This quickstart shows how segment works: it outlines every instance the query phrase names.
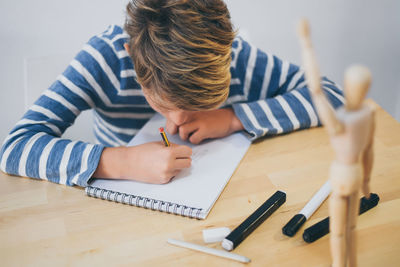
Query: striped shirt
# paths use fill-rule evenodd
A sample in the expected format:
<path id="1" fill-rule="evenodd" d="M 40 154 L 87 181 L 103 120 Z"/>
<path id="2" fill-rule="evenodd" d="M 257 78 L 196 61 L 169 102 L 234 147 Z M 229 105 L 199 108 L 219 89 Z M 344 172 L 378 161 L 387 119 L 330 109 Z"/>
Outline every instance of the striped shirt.
<path id="1" fill-rule="evenodd" d="M 16 175 L 48 180 L 59 184 L 86 186 L 97 167 L 104 146 L 124 146 L 155 113 L 146 101 L 137 80 L 133 64 L 123 45 L 128 40 L 128 36 L 120 26 L 112 25 L 100 35 L 92 37 L 53 84 L 43 93 L 12 130 L 3 143 L 0 153 L 0 167 L 3 172 Z M 252 140 L 262 136 L 279 134 L 321 125 L 310 98 L 303 71 L 296 66 L 258 49 L 238 36 L 232 45 L 231 80 L 229 96 L 224 106 L 231 106 Z M 74 123 L 77 116 L 83 111 L 93 109 L 96 144 L 68 140 L 61 137 L 65 130 Z M 328 98 L 335 108 L 343 104 L 342 91 L 330 80 L 322 78 L 322 86 Z"/>

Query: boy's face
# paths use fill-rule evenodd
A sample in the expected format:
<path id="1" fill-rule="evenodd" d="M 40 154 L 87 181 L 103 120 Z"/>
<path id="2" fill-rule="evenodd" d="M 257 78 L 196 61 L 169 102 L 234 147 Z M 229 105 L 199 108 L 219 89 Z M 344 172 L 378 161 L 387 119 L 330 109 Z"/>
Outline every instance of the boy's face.
<path id="1" fill-rule="evenodd" d="M 156 111 L 161 114 L 167 119 L 167 123 L 172 123 L 176 126 L 178 127 L 190 121 L 193 116 L 197 111 L 193 111 L 183 110 L 175 107 L 171 104 L 167 103 L 164 102 L 162 107 L 153 101 L 146 92 L 149 89 L 146 89 L 142 90 L 145 97 L 150 106 Z"/>

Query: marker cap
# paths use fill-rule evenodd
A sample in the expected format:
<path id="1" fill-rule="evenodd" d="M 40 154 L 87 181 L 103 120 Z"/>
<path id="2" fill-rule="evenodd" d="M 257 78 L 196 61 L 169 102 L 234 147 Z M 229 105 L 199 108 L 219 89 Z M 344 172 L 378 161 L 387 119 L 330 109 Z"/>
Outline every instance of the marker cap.
<path id="1" fill-rule="evenodd" d="M 303 240 L 308 243 L 311 243 L 315 241 L 325 235 L 329 233 L 329 217 L 328 217 L 323 220 L 306 229 L 305 230 L 303 234 Z"/>
<path id="2" fill-rule="evenodd" d="M 205 243 L 209 243 L 220 242 L 232 231 L 227 227 L 221 227 L 219 228 L 215 228 L 205 229 L 202 231 L 203 235 L 203 239 Z"/>

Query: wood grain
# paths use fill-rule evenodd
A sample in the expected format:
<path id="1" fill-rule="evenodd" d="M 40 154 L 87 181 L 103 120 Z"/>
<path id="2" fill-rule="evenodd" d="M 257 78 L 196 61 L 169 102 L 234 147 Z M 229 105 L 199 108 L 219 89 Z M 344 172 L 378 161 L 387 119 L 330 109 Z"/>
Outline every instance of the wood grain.
<path id="1" fill-rule="evenodd" d="M 292 216 L 297 213 L 328 178 L 328 169 L 333 157 L 327 134 L 321 127 L 257 141 L 252 145 L 206 220 L 201 221 L 87 197 L 82 189 L 53 184 L 49 182 L 0 174 L 0 266 L 34 265 L 39 266 L 117 266 L 241 266 L 241 263 L 171 246 L 166 243 L 167 237 L 203 244 L 201 232 L 204 228 L 228 226 L 234 228 L 278 189 L 287 192 L 287 202 L 233 251 L 251 258 L 250 266 L 330 266 L 329 235 L 311 244 L 304 243 L 301 236 L 305 228 L 328 216 L 328 205 L 327 200 L 293 238 L 282 236 L 281 229 Z M 378 106 L 375 142 L 375 159 L 371 181 L 372 192 L 379 194 L 381 200 L 378 206 L 359 217 L 357 226 L 358 232 L 358 266 L 397 266 L 400 261 L 400 124 Z M 221 248 L 220 244 L 211 244 L 210 247 Z"/>

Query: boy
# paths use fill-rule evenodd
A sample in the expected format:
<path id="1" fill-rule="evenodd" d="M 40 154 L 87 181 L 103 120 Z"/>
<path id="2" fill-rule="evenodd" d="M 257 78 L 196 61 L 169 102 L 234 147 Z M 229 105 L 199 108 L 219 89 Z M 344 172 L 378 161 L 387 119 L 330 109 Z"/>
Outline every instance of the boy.
<path id="1" fill-rule="evenodd" d="M 182 139 L 196 144 L 205 139 L 223 137 L 237 131 L 245 130 L 253 140 L 265 135 L 277 134 L 315 126 L 320 124 L 311 103 L 303 72 L 297 67 L 256 49 L 240 38 L 235 38 L 228 10 L 222 0 L 135 0 L 127 4 L 127 17 L 124 29 L 113 25 L 100 35 L 90 39 L 64 72 L 50 88 L 46 90 L 18 123 L 6 139 L 1 150 L 1 169 L 6 173 L 43 179 L 62 184 L 86 186 L 91 177 L 135 180 L 150 183 L 166 183 L 183 169 L 191 166 L 191 150 L 188 146 L 174 145 L 166 148 L 160 141 L 132 147 L 124 146 L 157 110 L 167 118 L 166 129 L 171 134 L 178 133 Z M 61 139 L 61 135 L 74 121 L 81 111 L 93 108 L 97 145 Z M 325 92 L 336 108 L 344 102 L 340 90 L 331 82 L 324 78 L 323 85 Z"/>

